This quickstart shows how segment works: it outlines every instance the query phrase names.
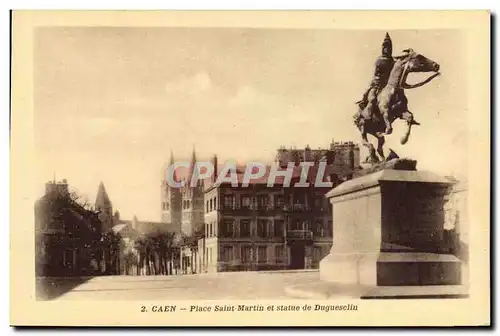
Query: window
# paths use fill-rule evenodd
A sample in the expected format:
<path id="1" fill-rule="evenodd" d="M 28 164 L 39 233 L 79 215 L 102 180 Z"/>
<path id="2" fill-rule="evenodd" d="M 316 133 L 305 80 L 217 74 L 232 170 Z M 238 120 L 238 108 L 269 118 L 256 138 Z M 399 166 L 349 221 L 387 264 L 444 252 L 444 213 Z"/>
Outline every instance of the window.
<path id="1" fill-rule="evenodd" d="M 321 247 L 317 246 L 315 246 L 313 252 L 313 260 L 315 263 L 319 263 L 321 261 L 322 255 L 322 251 Z"/>
<path id="2" fill-rule="evenodd" d="M 214 197 L 213 202 L 213 210 L 218 210 L 217 201 L 217 197 Z"/>
<path id="3" fill-rule="evenodd" d="M 235 205 L 235 196 L 233 195 L 225 195 L 224 198 L 224 206 L 225 208 L 234 209 Z"/>
<path id="4" fill-rule="evenodd" d="M 327 236 L 326 235 L 326 233 L 325 226 L 323 220 L 317 220 L 315 224 L 314 232 L 316 236 L 323 237 Z"/>
<path id="5" fill-rule="evenodd" d="M 275 246 L 275 253 L 276 263 L 284 263 L 285 261 L 285 250 L 284 246 Z"/>
<path id="6" fill-rule="evenodd" d="M 232 219 L 224 219 L 222 223 L 221 232 L 221 236 L 224 237 L 233 237 L 234 233 L 234 220 Z"/>
<path id="7" fill-rule="evenodd" d="M 43 242 L 41 245 L 40 251 L 40 255 L 41 257 L 45 257 L 47 253 L 46 248 L 46 246 Z"/>
<path id="8" fill-rule="evenodd" d="M 222 246 L 220 250 L 220 260 L 225 262 L 229 262 L 233 260 L 233 247 L 231 246 Z"/>
<path id="9" fill-rule="evenodd" d="M 302 194 L 295 193 L 293 196 L 294 200 L 293 207 L 294 210 L 301 211 L 305 209 L 305 196 L 306 195 Z"/>
<path id="10" fill-rule="evenodd" d="M 269 201 L 269 196 L 267 195 L 260 195 L 258 196 L 257 197 L 257 205 L 259 209 L 264 209 L 268 207 Z"/>
<path id="11" fill-rule="evenodd" d="M 211 212 L 213 209 L 213 201 L 211 198 L 210 200 L 209 203 L 210 201 L 209 211 Z"/>
<path id="12" fill-rule="evenodd" d="M 241 253 L 242 261 L 243 263 L 247 263 L 251 261 L 252 255 L 252 250 L 250 246 L 243 246 L 242 249 Z"/>
<path id="13" fill-rule="evenodd" d="M 315 196 L 314 199 L 314 208 L 317 210 L 321 210 L 323 207 L 323 199 L 318 196 Z"/>
<path id="14" fill-rule="evenodd" d="M 302 226 L 303 230 L 310 230 L 311 228 L 310 222 L 308 221 L 303 221 Z"/>
<path id="15" fill-rule="evenodd" d="M 274 198 L 274 203 L 275 208 L 279 208 L 277 209 L 283 208 L 284 204 L 284 199 L 283 195 L 275 195 Z"/>
<path id="16" fill-rule="evenodd" d="M 282 220 L 275 220 L 274 223 L 274 236 L 277 237 L 283 237 L 284 235 L 284 221 Z"/>
<path id="17" fill-rule="evenodd" d="M 210 212 L 209 211 L 209 203 L 207 199 L 206 204 L 206 213 Z"/>
<path id="18" fill-rule="evenodd" d="M 251 197 L 249 196 L 242 196 L 241 203 L 241 207 L 247 209 L 251 208 Z"/>
<path id="19" fill-rule="evenodd" d="M 250 229 L 251 223 L 249 219 L 243 219 L 241 220 L 240 221 L 240 237 L 250 237 Z"/>
<path id="20" fill-rule="evenodd" d="M 263 238 L 267 237 L 268 235 L 268 231 L 267 227 L 268 223 L 268 220 L 263 219 L 259 219 L 257 223 L 257 236 Z"/>
<path id="21" fill-rule="evenodd" d="M 257 251 L 257 258 L 258 262 L 266 262 L 267 260 L 267 247 L 265 246 L 258 246 Z"/>

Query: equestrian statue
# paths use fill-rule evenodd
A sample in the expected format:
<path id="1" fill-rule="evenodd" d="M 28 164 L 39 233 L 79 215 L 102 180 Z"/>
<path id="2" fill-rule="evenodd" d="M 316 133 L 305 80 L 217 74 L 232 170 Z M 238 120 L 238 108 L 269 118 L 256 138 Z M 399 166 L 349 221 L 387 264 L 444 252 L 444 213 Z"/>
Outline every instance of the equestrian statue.
<path id="1" fill-rule="evenodd" d="M 354 122 L 362 136 L 363 145 L 369 149 L 369 156 L 366 161 L 373 164 L 385 160 L 383 148 L 385 141 L 384 134 L 391 134 L 393 121 L 398 118 L 406 121 L 406 130 L 401 140 L 401 144 L 406 144 L 409 138 L 412 125 L 420 125 L 414 118 L 412 113 L 408 109 L 408 101 L 403 90 L 416 88 L 426 84 L 439 75 L 439 64 L 410 49 L 403 50 L 403 54 L 399 56 L 392 56 L 392 42 L 387 32 L 382 45 L 382 55 L 377 58 L 373 78 L 368 88 L 363 95 L 362 99 L 356 103 L 358 107 L 358 111 L 354 117 Z M 419 83 L 409 85 L 406 81 L 409 74 L 417 72 L 435 72 L 430 77 Z M 376 153 L 373 145 L 367 140 L 368 133 L 377 138 L 378 144 Z"/>

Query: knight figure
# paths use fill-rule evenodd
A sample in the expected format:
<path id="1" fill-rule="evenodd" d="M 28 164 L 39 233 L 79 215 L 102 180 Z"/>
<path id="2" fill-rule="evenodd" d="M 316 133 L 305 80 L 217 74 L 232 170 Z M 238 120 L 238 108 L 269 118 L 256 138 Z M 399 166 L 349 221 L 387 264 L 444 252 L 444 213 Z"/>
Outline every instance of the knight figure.
<path id="1" fill-rule="evenodd" d="M 359 107 L 358 111 L 354 117 L 356 125 L 360 128 L 364 128 L 364 119 L 371 119 L 375 113 L 380 114 L 377 108 L 377 96 L 387 83 L 390 74 L 395 61 L 392 55 L 392 40 L 387 32 L 382 45 L 382 54 L 377 59 L 375 63 L 375 69 L 373 77 L 368 88 L 363 95 L 362 99 L 356 103 Z M 392 130 L 390 124 L 389 120 L 385 120 L 387 118 L 379 114 L 379 117 L 385 118 L 384 121 L 387 126 L 386 133 L 390 134 Z M 363 111 L 365 111 L 365 117 L 362 116 Z"/>

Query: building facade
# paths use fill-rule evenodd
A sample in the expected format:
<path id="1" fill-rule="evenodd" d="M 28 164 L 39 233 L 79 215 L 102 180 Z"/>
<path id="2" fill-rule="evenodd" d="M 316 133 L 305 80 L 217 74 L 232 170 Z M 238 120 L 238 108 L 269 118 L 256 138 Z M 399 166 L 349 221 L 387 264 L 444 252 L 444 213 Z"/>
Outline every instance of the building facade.
<path id="1" fill-rule="evenodd" d="M 330 188 L 320 188 L 314 187 L 302 188 L 294 187 L 292 181 L 292 186 L 287 187 L 277 184 L 269 188 L 266 183 L 255 183 L 247 187 L 236 187 L 226 184 L 207 189 L 205 195 L 205 201 L 207 209 L 205 216 L 205 238 L 202 255 L 199 264 L 205 266 L 203 271 L 212 272 L 291 269 L 318 268 L 319 262 L 330 250 L 332 242 L 331 208 L 324 196 Z"/>
<path id="2" fill-rule="evenodd" d="M 100 253 L 101 245 L 102 225 L 96 212 L 85 208 L 73 199 L 68 191 L 68 184 L 65 179 L 60 182 L 53 181 L 46 183 L 45 194 L 35 204 L 35 267 L 37 276 L 76 276 L 89 275 L 98 273 L 97 264 L 103 254 Z"/>

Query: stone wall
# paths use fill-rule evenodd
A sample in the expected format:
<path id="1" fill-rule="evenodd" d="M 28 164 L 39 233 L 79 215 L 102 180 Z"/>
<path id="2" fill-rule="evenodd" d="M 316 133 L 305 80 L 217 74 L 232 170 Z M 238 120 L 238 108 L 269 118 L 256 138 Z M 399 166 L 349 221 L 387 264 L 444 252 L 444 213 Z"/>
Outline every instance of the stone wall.
<path id="1" fill-rule="evenodd" d="M 447 201 L 444 206 L 445 219 L 444 224 L 444 232 L 449 251 L 456 256 L 462 261 L 462 278 L 463 284 L 468 284 L 468 272 L 469 250 L 469 222 L 468 199 L 468 186 L 466 182 L 457 182 L 454 186 L 451 192 L 448 196 Z"/>

